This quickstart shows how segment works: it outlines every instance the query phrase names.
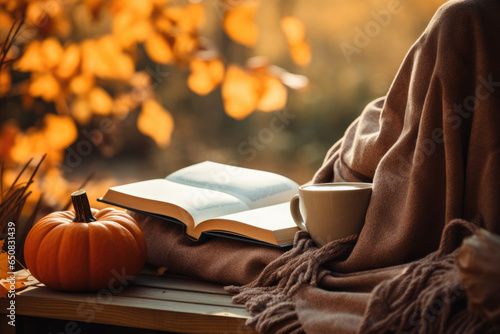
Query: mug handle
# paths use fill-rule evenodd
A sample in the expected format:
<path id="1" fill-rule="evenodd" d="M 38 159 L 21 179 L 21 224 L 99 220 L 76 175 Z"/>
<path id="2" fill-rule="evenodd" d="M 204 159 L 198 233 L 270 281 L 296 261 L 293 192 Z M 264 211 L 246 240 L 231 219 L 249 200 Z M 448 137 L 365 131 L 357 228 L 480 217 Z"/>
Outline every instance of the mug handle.
<path id="1" fill-rule="evenodd" d="M 305 231 L 307 231 L 303 218 L 300 212 L 299 205 L 299 195 L 295 195 L 290 201 L 290 211 L 293 219 L 297 226 L 301 229 Z"/>

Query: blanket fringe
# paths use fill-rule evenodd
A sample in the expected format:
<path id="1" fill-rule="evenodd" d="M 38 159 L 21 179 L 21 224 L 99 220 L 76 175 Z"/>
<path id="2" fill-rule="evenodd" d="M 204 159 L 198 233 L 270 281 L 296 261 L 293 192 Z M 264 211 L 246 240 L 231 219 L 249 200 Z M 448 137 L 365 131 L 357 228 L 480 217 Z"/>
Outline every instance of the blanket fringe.
<path id="1" fill-rule="evenodd" d="M 264 333 L 269 332 L 280 334 L 299 334 L 304 332 L 297 315 L 295 308 L 295 304 L 290 296 L 284 293 L 283 288 L 271 287 L 255 287 L 247 289 L 233 297 L 233 302 L 240 304 L 244 303 L 252 318 L 248 319 L 246 324 L 253 327 L 260 332 Z M 242 290 L 241 287 L 230 286 L 232 287 L 225 287 L 227 291 L 234 293 Z M 282 327 L 277 329 L 278 325 Z"/>
<path id="2" fill-rule="evenodd" d="M 284 289 L 285 293 L 290 294 L 294 292 L 300 286 L 306 282 L 316 287 L 318 283 L 328 271 L 320 267 L 330 261 L 343 259 L 350 254 L 358 238 L 357 234 L 338 240 L 331 242 L 319 249 L 310 238 L 308 233 L 304 231 L 300 231 L 296 233 L 293 248 L 269 264 L 261 273 L 257 279 L 240 289 L 245 289 L 253 287 L 261 287 L 276 286 Z"/>
<path id="3" fill-rule="evenodd" d="M 303 333 L 303 329 L 298 319 L 292 295 L 305 283 L 315 287 L 329 271 L 321 266 L 331 261 L 345 259 L 351 252 L 359 235 L 354 235 L 331 242 L 320 248 L 315 245 L 306 231 L 298 231 L 295 236 L 293 248 L 269 264 L 254 281 L 244 286 L 225 286 L 226 291 L 236 294 L 233 298 L 233 302 L 239 304 L 245 303 L 246 307 L 253 317 L 247 321 L 248 325 L 254 326 L 259 332 L 267 332 L 274 326 L 283 326 L 279 330 L 273 329 L 274 333 Z"/>
<path id="4" fill-rule="evenodd" d="M 402 275 L 383 282 L 374 289 L 364 316 L 364 321 L 357 332 L 365 334 L 386 332 L 403 333 L 490 333 L 491 325 L 479 317 L 467 311 L 465 306 L 467 298 L 464 288 L 460 280 L 455 263 L 461 241 L 467 236 L 471 235 L 477 228 L 476 224 L 457 219 L 451 222 L 444 231 L 440 249 L 424 258 L 411 264 Z"/>

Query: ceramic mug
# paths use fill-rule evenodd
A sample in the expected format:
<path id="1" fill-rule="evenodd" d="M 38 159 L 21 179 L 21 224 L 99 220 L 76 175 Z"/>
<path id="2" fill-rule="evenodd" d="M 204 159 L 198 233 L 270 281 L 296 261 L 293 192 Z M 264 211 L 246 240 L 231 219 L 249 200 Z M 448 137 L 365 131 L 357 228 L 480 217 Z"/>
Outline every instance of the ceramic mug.
<path id="1" fill-rule="evenodd" d="M 290 208 L 292 217 L 299 228 L 308 232 L 315 243 L 320 247 L 329 242 L 338 239 L 360 232 L 364 223 L 366 213 L 370 200 L 372 189 L 372 183 L 348 182 L 312 184 L 299 187 L 299 194 L 294 196 L 290 202 Z"/>

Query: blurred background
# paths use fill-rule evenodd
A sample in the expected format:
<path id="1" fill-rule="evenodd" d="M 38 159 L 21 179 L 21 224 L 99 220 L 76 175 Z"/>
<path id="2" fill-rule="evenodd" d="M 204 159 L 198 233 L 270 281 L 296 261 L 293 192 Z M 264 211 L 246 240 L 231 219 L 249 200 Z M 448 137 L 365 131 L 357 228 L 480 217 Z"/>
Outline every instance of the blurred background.
<path id="1" fill-rule="evenodd" d="M 42 205 L 55 209 L 63 209 L 73 191 L 84 185 L 94 206 L 102 206 L 95 201 L 112 185 L 164 176 L 182 167 L 208 160 L 271 171 L 287 176 L 299 183 L 308 182 L 321 163 L 329 147 L 336 142 L 369 101 L 386 93 L 406 53 L 421 33 L 443 0 L 412 1 L 408 0 L 214 0 L 182 1 L 150 0 L 0 0 L 0 34 L 3 54 L 0 75 L 0 157 L 3 163 L 1 180 L 5 188 L 11 185 L 23 166 L 33 157 L 23 174 L 28 177 L 45 154 L 32 185 L 25 210 L 33 210 L 42 195 Z"/>

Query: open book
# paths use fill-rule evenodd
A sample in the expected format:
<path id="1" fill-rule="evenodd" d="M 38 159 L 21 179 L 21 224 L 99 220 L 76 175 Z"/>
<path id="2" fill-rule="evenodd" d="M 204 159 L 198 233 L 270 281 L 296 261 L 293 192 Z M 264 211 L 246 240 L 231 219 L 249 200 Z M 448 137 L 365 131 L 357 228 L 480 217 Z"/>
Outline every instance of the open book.
<path id="1" fill-rule="evenodd" d="M 179 170 L 162 179 L 155 179 L 111 187 L 99 201 L 133 210 L 164 217 L 169 217 L 185 224 L 185 233 L 194 240 L 198 240 L 203 232 L 218 233 L 228 236 L 238 236 L 278 246 L 291 245 L 295 234 L 298 229 L 291 216 L 289 208 L 289 201 L 298 191 L 299 185 L 286 177 L 273 173 L 206 161 Z"/>

